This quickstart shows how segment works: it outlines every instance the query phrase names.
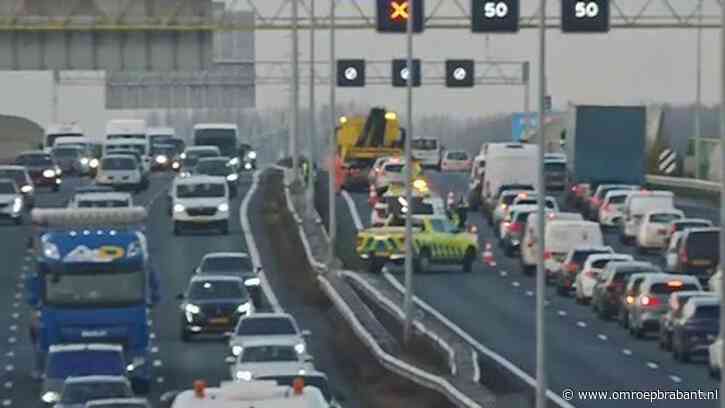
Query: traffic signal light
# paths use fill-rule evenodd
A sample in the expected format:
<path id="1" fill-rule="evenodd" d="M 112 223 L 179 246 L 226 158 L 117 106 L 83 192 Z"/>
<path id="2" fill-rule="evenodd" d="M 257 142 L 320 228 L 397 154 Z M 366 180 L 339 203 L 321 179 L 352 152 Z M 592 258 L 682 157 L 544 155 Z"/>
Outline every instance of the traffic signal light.
<path id="1" fill-rule="evenodd" d="M 394 87 L 407 87 L 407 79 L 409 71 L 407 68 L 407 59 L 394 59 L 392 65 L 392 81 Z M 417 87 L 421 86 L 421 63 L 420 59 L 412 59 L 412 81 L 412 86 Z"/>
<path id="2" fill-rule="evenodd" d="M 376 0 L 377 4 L 377 31 L 387 33 L 407 33 L 407 22 L 409 18 L 413 17 L 413 32 L 419 33 L 424 30 L 424 0 Z M 410 6 L 412 2 L 413 13 L 411 17 L 410 10 Z"/>
<path id="3" fill-rule="evenodd" d="M 474 87 L 474 60 L 446 60 L 446 87 Z"/>
<path id="4" fill-rule="evenodd" d="M 472 0 L 471 25 L 472 32 L 519 32 L 519 21 L 520 13 L 519 0 Z"/>
<path id="5" fill-rule="evenodd" d="M 365 87 L 365 60 L 361 59 L 342 59 L 337 61 L 337 86 L 342 87 Z"/>
<path id="6" fill-rule="evenodd" d="M 608 32 L 610 27 L 610 8 L 609 0 L 589 0 L 585 1 L 577 0 L 562 0 L 561 7 L 562 32 L 601 33 Z"/>

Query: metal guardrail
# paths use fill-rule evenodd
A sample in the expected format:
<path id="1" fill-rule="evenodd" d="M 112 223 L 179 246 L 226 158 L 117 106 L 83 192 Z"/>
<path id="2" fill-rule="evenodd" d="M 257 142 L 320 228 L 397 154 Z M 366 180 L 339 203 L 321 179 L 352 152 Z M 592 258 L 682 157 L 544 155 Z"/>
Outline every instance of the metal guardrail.
<path id="1" fill-rule="evenodd" d="M 324 276 L 318 274 L 318 280 L 322 289 L 330 299 L 340 313 L 350 325 L 357 336 L 372 352 L 378 362 L 388 370 L 419 385 L 440 393 L 445 396 L 453 403 L 460 407 L 475 408 L 482 408 L 481 405 L 461 392 L 445 379 L 439 376 L 431 374 L 407 363 L 386 352 L 367 330 L 334 287 Z M 288 208 L 298 225 L 307 256 L 313 265 L 320 262 L 316 260 L 310 250 L 309 244 L 305 244 L 306 237 L 301 227 L 301 219 L 291 202 L 292 197 L 289 193 L 288 174 L 289 169 L 275 166 L 279 170 L 284 170 L 285 178 L 285 195 Z"/>
<path id="2" fill-rule="evenodd" d="M 697 190 L 705 192 L 717 193 L 720 192 L 721 187 L 721 183 L 703 180 L 689 178 L 673 177 L 654 175 L 646 175 L 646 182 L 651 185 L 659 186 L 668 188 L 672 188 L 692 190 Z"/>

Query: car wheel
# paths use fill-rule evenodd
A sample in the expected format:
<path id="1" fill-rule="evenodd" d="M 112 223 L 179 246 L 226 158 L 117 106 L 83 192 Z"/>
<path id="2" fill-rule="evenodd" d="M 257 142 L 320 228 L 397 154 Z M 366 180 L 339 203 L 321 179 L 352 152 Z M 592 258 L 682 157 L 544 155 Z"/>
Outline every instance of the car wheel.
<path id="1" fill-rule="evenodd" d="M 180 235 L 182 234 L 182 230 L 181 225 L 179 222 L 174 222 L 173 229 L 174 236 L 175 235 Z"/>
<path id="2" fill-rule="evenodd" d="M 619 322 L 620 326 L 626 329 L 630 328 L 629 327 L 629 323 L 628 316 L 625 311 L 620 311 L 619 316 Z"/>
<path id="3" fill-rule="evenodd" d="M 132 381 L 132 388 L 135 394 L 140 395 L 145 395 L 149 394 L 151 386 L 150 385 L 150 380 L 144 379 L 135 379 L 133 380 Z"/>
<path id="4" fill-rule="evenodd" d="M 708 361 L 708 373 L 711 378 L 715 379 L 719 379 L 720 377 L 720 371 L 718 368 L 714 367 L 710 361 Z"/>
<path id="5" fill-rule="evenodd" d="M 23 219 L 22 215 L 13 219 L 15 225 L 22 225 L 23 221 Z"/>
<path id="6" fill-rule="evenodd" d="M 60 186 L 56 184 L 56 185 L 53 186 L 52 189 L 53 192 L 58 192 L 60 190 Z"/>
<path id="7" fill-rule="evenodd" d="M 566 297 L 568 294 L 568 289 L 560 282 L 558 282 L 557 285 L 557 293 L 559 296 Z"/>
<path id="8" fill-rule="evenodd" d="M 641 328 L 633 326 L 630 323 L 631 329 L 630 331 L 634 338 L 639 339 L 643 338 L 643 332 Z"/>
<path id="9" fill-rule="evenodd" d="M 228 235 L 229 231 L 229 227 L 228 222 L 223 222 L 225 223 L 221 224 L 220 231 L 222 235 Z"/>
<path id="10" fill-rule="evenodd" d="M 376 259 L 371 258 L 369 262 L 368 263 L 368 271 L 373 274 L 380 274 L 385 263 L 381 261 Z"/>
<path id="11" fill-rule="evenodd" d="M 608 316 L 609 317 L 602 307 L 597 307 L 597 314 L 600 319 L 604 321 L 608 320 Z"/>
<path id="12" fill-rule="evenodd" d="M 429 270 L 430 266 L 430 255 L 428 249 L 423 249 L 417 258 L 416 266 L 415 270 L 419 273 L 425 273 Z"/>
<path id="13" fill-rule="evenodd" d="M 468 248 L 464 257 L 462 265 L 462 271 L 465 273 L 471 273 L 473 269 L 473 264 L 476 258 L 475 250 L 472 248 Z"/>
<path id="14" fill-rule="evenodd" d="M 514 249 L 512 245 L 507 241 L 505 241 L 504 244 L 504 255 L 510 258 L 514 257 Z"/>

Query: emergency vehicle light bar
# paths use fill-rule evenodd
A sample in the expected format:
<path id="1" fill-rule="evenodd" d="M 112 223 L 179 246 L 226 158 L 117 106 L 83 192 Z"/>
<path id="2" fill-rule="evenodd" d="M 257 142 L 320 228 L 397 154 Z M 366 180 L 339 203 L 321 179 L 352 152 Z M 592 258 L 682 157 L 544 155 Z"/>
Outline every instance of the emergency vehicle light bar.
<path id="1" fill-rule="evenodd" d="M 32 224 L 35 226 L 50 227 L 80 227 L 103 226 L 125 226 L 144 223 L 148 215 L 144 207 L 132 207 L 130 208 L 69 208 L 35 209 L 31 211 Z"/>

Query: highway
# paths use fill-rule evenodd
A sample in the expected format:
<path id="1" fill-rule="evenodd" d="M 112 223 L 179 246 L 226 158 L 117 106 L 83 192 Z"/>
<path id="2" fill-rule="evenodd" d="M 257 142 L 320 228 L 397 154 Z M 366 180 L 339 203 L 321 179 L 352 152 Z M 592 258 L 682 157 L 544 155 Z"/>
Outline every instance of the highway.
<path id="1" fill-rule="evenodd" d="M 239 222 L 240 204 L 251 184 L 251 174 L 241 180 L 239 195 L 232 201 L 230 232 L 225 236 L 200 232 L 192 235 L 174 236 L 166 209 L 166 192 L 172 176 L 165 174 L 153 174 L 150 188 L 134 197 L 136 204 L 148 206 L 149 214 L 146 233 L 152 258 L 161 275 L 162 300 L 152 311 L 152 347 L 154 382 L 149 398 L 152 403 L 158 402 L 160 395 L 168 390 L 189 389 L 195 379 L 204 379 L 212 386 L 229 379 L 228 368 L 224 361 L 227 351 L 226 341 L 216 338 L 200 339 L 187 344 L 180 340 L 179 312 L 177 295 L 185 289 L 190 275 L 204 254 L 214 251 L 244 251 L 246 246 Z M 0 241 L 4 254 L 6 284 L 1 286 L 0 340 L 3 344 L 0 404 L 4 407 L 44 407 L 40 401 L 40 383 L 31 379 L 32 351 L 28 337 L 30 309 L 25 302 L 22 274 L 34 267 L 32 254 L 26 248 L 26 241 L 33 229 L 26 223 L 20 227 L 8 223 L 0 226 Z M 297 318 L 300 326 L 311 330 L 310 349 L 314 356 L 323 356 L 315 362 L 319 370 L 329 373 L 332 388 L 340 395 L 348 396 L 354 388 L 342 375 L 335 375 L 341 370 L 336 360 L 323 351 L 329 350 L 329 333 L 318 333 L 325 327 L 320 322 L 321 317 L 309 310 L 305 310 L 290 291 L 280 290 L 277 295 L 283 307 Z M 41 190 L 36 193 L 37 207 L 62 207 L 76 186 L 88 183 L 88 179 L 67 178 L 60 192 L 52 193 Z M 277 276 L 275 258 L 267 246 L 260 246 L 260 254 L 265 268 L 270 276 Z M 255 204 L 250 207 L 250 219 L 255 220 L 254 213 L 263 204 L 254 199 Z M 259 216 L 251 227 L 258 233 L 263 229 Z M 261 312 L 268 309 L 263 298 Z M 346 406 L 357 407 L 349 402 Z"/>
<path id="2" fill-rule="evenodd" d="M 568 388 L 574 391 L 641 391 L 696 390 L 711 391 L 718 388 L 719 383 L 709 377 L 703 361 L 686 364 L 676 362 L 669 353 L 660 350 L 652 336 L 643 340 L 634 339 L 614 321 L 601 321 L 585 306 L 576 305 L 573 298 L 561 298 L 552 286 L 547 291 L 547 359 L 550 389 L 557 394 Z M 481 249 L 486 241 L 493 244 L 497 267 L 491 268 L 478 261 L 472 273 L 437 271 L 415 276 L 415 291 L 418 296 L 484 345 L 501 355 L 531 375 L 535 377 L 535 278 L 523 275 L 517 258 L 507 258 L 497 246 L 492 231 L 480 213 L 470 212 L 468 221 L 478 226 Z M 338 196 L 340 254 L 351 267 L 359 266 L 353 248 L 355 228 L 353 217 L 343 196 Z M 467 175 L 459 173 L 441 173 L 428 171 L 428 175 L 435 190 L 445 197 L 448 192 L 465 193 L 467 186 Z M 678 200 L 678 206 L 689 215 L 717 220 L 717 210 L 691 200 Z M 640 259 L 661 263 L 659 254 L 637 255 L 632 247 L 622 246 L 613 232 L 606 232 L 605 239 L 617 252 L 628 253 Z M 369 224 L 370 210 L 367 193 L 349 193 L 364 226 Z M 583 408 L 612 406 L 612 401 L 584 401 L 573 399 L 572 405 Z M 647 401 L 617 401 L 617 407 L 638 407 L 653 406 Z M 716 407 L 716 401 L 687 401 L 687 407 Z M 656 401 L 656 407 L 683 407 L 683 401 Z M 402 283 L 401 268 L 390 268 L 392 274 Z"/>

